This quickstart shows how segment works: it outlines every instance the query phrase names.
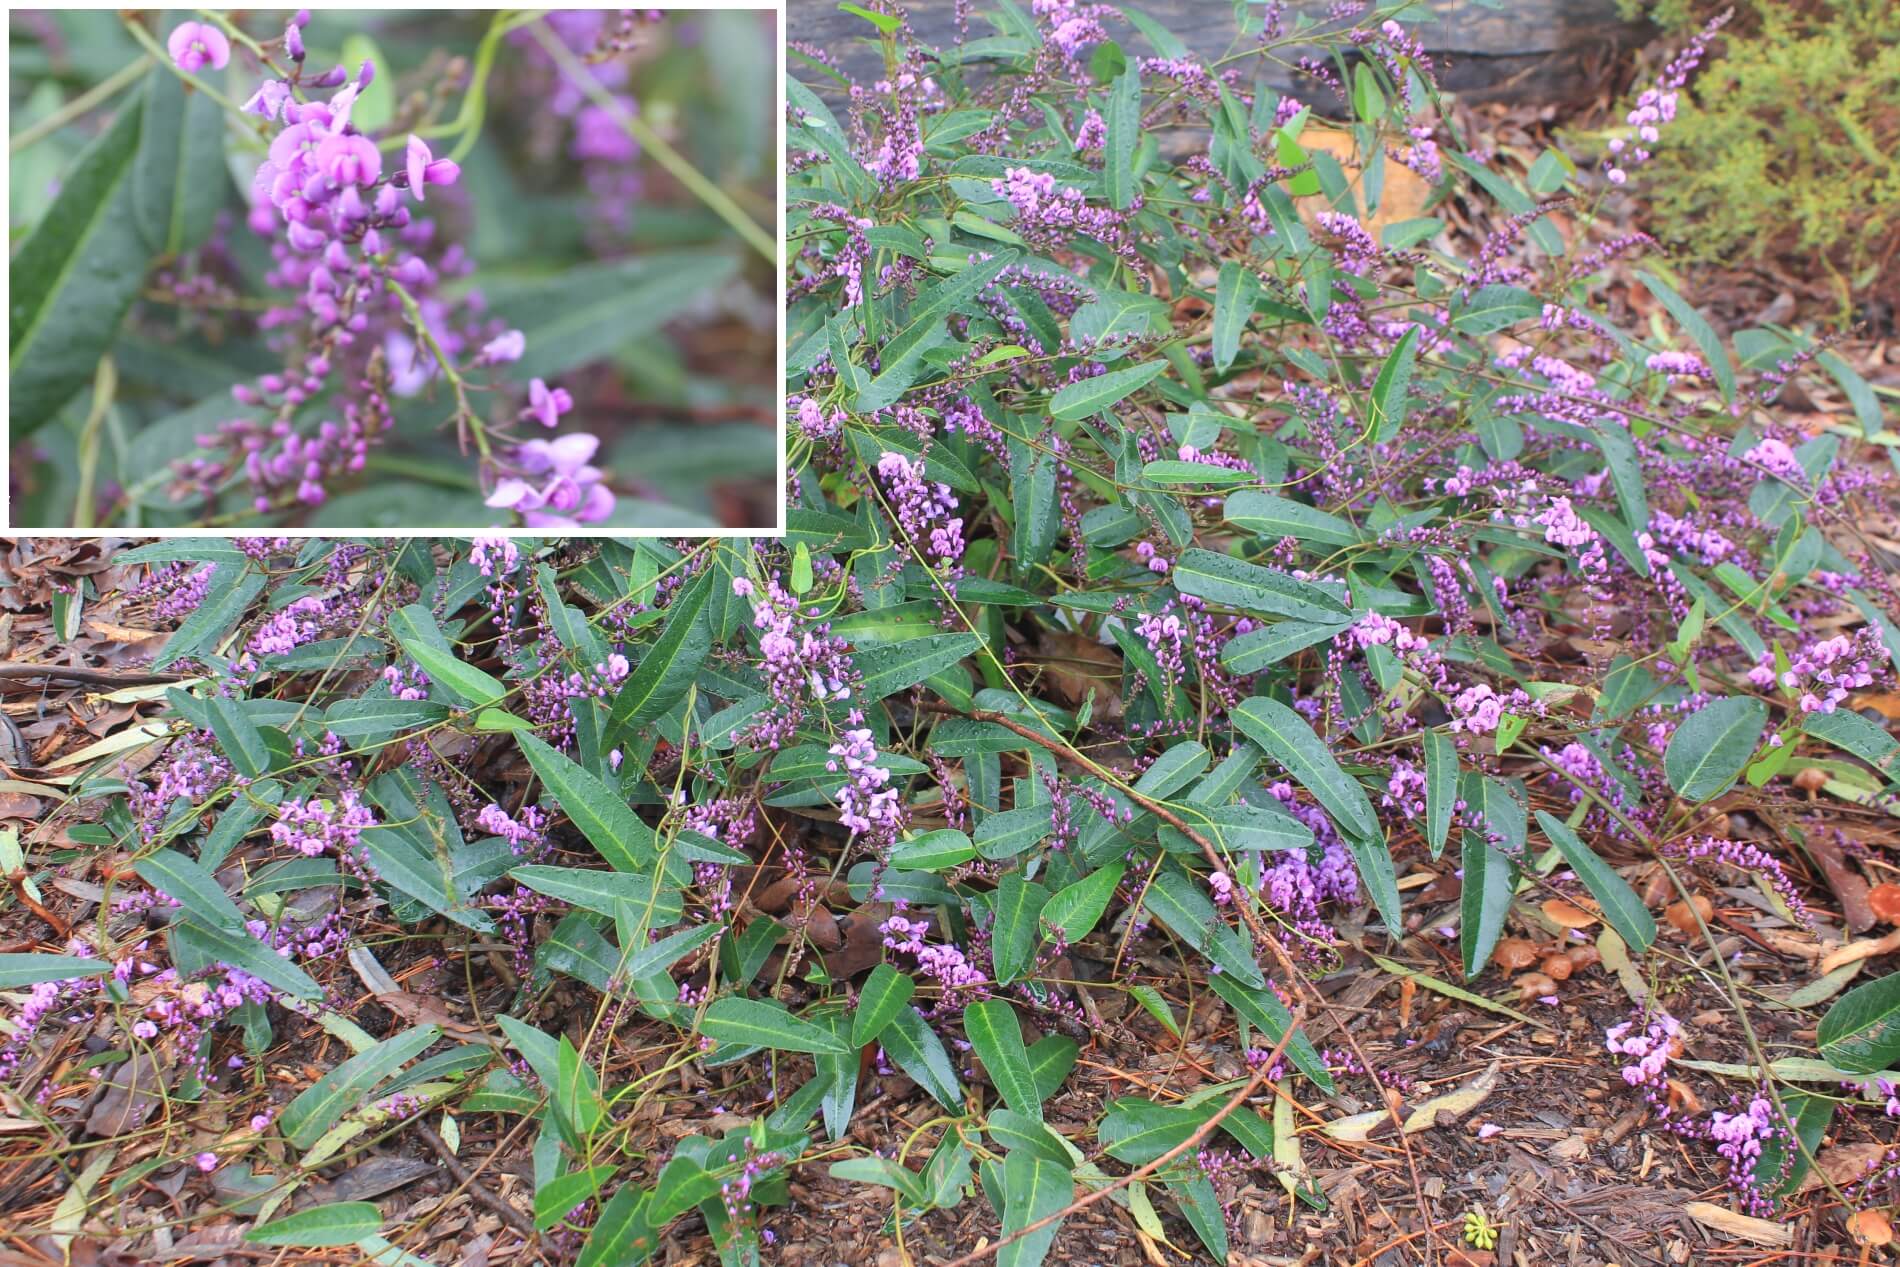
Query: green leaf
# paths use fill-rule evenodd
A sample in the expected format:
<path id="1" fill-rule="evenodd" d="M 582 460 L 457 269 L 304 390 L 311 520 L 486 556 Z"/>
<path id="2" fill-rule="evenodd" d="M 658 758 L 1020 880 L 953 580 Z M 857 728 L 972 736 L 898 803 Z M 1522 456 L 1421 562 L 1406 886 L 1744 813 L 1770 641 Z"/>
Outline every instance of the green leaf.
<path id="1" fill-rule="evenodd" d="M 1447 839 L 1453 809 L 1458 793 L 1458 759 L 1456 746 L 1448 736 L 1435 728 L 1424 733 L 1423 749 L 1425 762 L 1427 807 L 1426 822 L 1427 836 L 1434 859 L 1441 855 Z"/>
<path id="2" fill-rule="evenodd" d="M 736 996 L 726 996 L 711 1003 L 701 1018 L 700 1031 L 719 1042 L 812 1054 L 845 1055 L 850 1051 L 827 1030 L 794 1015 L 779 1003 Z"/>
<path id="3" fill-rule="evenodd" d="M 1463 333 L 1478 336 L 1493 333 L 1517 322 L 1540 316 L 1543 304 L 1536 296 L 1521 288 L 1507 285 L 1492 285 L 1478 289 L 1466 303 L 1458 306 L 1452 319 L 1453 328 Z"/>
<path id="4" fill-rule="evenodd" d="M 112 963 L 68 955 L 50 954 L 0 953 L 0 989 L 9 989 L 51 981 L 60 981 L 102 976 L 112 972 Z"/>
<path id="5" fill-rule="evenodd" d="M 906 1009 L 915 989 L 914 979 L 887 964 L 878 964 L 872 971 L 860 992 L 852 1026 L 851 1045 L 859 1049 L 877 1040 L 892 1024 L 899 1012 Z"/>
<path id="6" fill-rule="evenodd" d="M 1119 402 L 1148 384 L 1167 368 L 1166 360 L 1155 360 L 1094 376 L 1063 387 L 1054 394 L 1049 405 L 1050 414 L 1056 421 L 1073 421 L 1091 416 Z"/>
<path id="7" fill-rule="evenodd" d="M 232 190 L 224 152 L 225 123 L 219 105 L 204 93 L 187 87 L 177 75 L 161 72 L 147 76 L 141 137 L 132 180 L 132 209 L 145 245 L 153 254 L 174 256 L 198 245 L 210 234 L 216 215 Z M 360 99 L 352 118 L 361 124 L 362 104 Z M 386 77 L 372 87 L 384 86 Z"/>
<path id="8" fill-rule="evenodd" d="M 1155 876 L 1144 897 L 1144 905 L 1188 945 L 1214 962 L 1221 970 L 1252 986 L 1260 987 L 1266 982 L 1254 957 L 1247 935 L 1228 926 L 1220 919 L 1212 900 L 1200 883 L 1175 867 L 1165 867 Z"/>
<path id="9" fill-rule="evenodd" d="M 540 1186 L 534 1193 L 535 1228 L 544 1231 L 560 1223 L 568 1212 L 583 1202 L 597 1197 L 602 1187 L 612 1176 L 616 1168 L 611 1162 L 598 1165 L 563 1174 Z"/>
<path id="10" fill-rule="evenodd" d="M 255 779 L 270 771 L 271 754 L 262 733 L 246 711 L 242 701 L 221 696 L 208 701 L 211 726 L 222 754 L 228 758 L 239 773 L 249 779 Z"/>
<path id="11" fill-rule="evenodd" d="M 1510 864 L 1476 832 L 1465 832 L 1463 836 L 1460 946 L 1463 969 L 1467 981 L 1483 970 L 1502 932 L 1514 890 Z"/>
<path id="12" fill-rule="evenodd" d="M 398 633 L 397 637 L 404 650 L 430 678 L 431 682 L 442 687 L 473 708 L 494 704 L 506 696 L 509 688 L 493 676 L 460 660 L 450 651 L 442 649 L 411 634 Z"/>
<path id="13" fill-rule="evenodd" d="M 656 719 L 686 695 L 710 651 L 712 636 L 703 617 L 718 573 L 710 567 L 681 590 L 666 610 L 665 624 L 658 638 L 625 682 L 615 699 L 607 728 L 609 736 L 623 736 Z"/>
<path id="14" fill-rule="evenodd" d="M 852 701 L 860 707 L 910 688 L 951 667 L 982 648 L 982 640 L 977 634 L 961 633 L 936 635 L 870 648 L 858 653 L 853 659 L 863 679 L 863 686 L 853 694 Z"/>
<path id="15" fill-rule="evenodd" d="M 724 924 L 706 923 L 685 928 L 652 942 L 642 944 L 626 959 L 620 974 L 630 980 L 638 980 L 658 971 L 669 968 L 694 950 L 726 931 Z M 636 907 L 634 917 L 637 926 L 639 915 Z M 625 956 L 627 948 L 623 943 L 621 953 Z"/>
<path id="16" fill-rule="evenodd" d="M 1346 520 L 1299 501 L 1254 490 L 1244 490 L 1227 497 L 1223 516 L 1228 522 L 1252 532 L 1266 541 L 1275 543 L 1286 537 L 1327 545 L 1348 546 L 1360 542 L 1361 533 Z"/>
<path id="17" fill-rule="evenodd" d="M 1133 201 L 1137 183 L 1134 168 L 1135 151 L 1141 138 L 1141 86 L 1138 66 L 1132 65 L 1113 82 L 1108 94 L 1103 115 L 1104 125 L 1105 186 L 1110 205 L 1117 209 L 1127 209 Z"/>
<path id="18" fill-rule="evenodd" d="M 1254 313 L 1262 288 L 1258 275 L 1239 262 L 1229 261 L 1222 265 L 1217 280 L 1212 332 L 1212 351 L 1216 370 L 1224 374 L 1236 359 L 1242 336 Z"/>
<path id="19" fill-rule="evenodd" d="M 520 382 L 536 377 L 548 379 L 606 357 L 658 329 L 705 296 L 716 292 L 737 273 L 739 261 L 731 251 L 700 250 L 650 253 L 612 262 L 590 261 L 552 278 L 514 287 L 489 287 L 492 314 L 524 333 L 526 350 L 512 372 Z M 385 67 L 377 82 L 392 73 Z"/>
<path id="20" fill-rule="evenodd" d="M 332 1203 L 311 1207 L 251 1228 L 244 1235 L 245 1241 L 254 1244 L 312 1248 L 348 1246 L 380 1232 L 384 1221 L 380 1208 L 370 1201 Z"/>
<path id="21" fill-rule="evenodd" d="M 1641 467 L 1634 441 L 1622 424 L 1614 419 L 1597 419 L 1590 430 L 1605 458 L 1625 523 L 1634 534 L 1646 531 L 1649 525 L 1649 512 Z M 1632 562 L 1643 575 L 1649 575 L 1648 558 L 1639 553 Z"/>
<path id="22" fill-rule="evenodd" d="M 1414 324 L 1387 356 L 1375 381 L 1370 396 L 1368 429 L 1376 441 L 1385 443 L 1396 437 L 1409 409 L 1410 384 L 1415 364 L 1420 327 Z"/>
<path id="23" fill-rule="evenodd" d="M 992 861 L 1004 860 L 1018 855 L 1049 836 L 1053 828 L 1053 806 L 1044 804 L 1023 806 L 987 815 L 975 832 L 975 846 L 979 854 Z"/>
<path id="24" fill-rule="evenodd" d="M 1042 1106 L 1021 1034 L 1020 1021 L 1013 1006 L 1003 999 L 991 998 L 972 1003 L 966 1009 L 963 1018 L 965 1033 L 991 1081 L 1009 1107 L 1039 1121 L 1042 1117 Z"/>
<path id="25" fill-rule="evenodd" d="M 898 1010 L 894 1019 L 884 1030 L 880 1040 L 885 1050 L 902 1071 L 947 1109 L 959 1113 L 963 1111 L 962 1092 L 954 1066 L 941 1039 L 915 1008 L 907 1006 Z"/>
<path id="26" fill-rule="evenodd" d="M 651 927 L 663 927 L 679 920 L 682 910 L 678 889 L 649 868 L 607 872 L 543 865 L 531 865 L 513 868 L 508 875 L 531 889 L 595 913 L 612 916 L 623 903 L 643 912 L 652 907 Z"/>
<path id="27" fill-rule="evenodd" d="M 1268 1040 L 1268 1044 L 1277 1044 L 1293 1024 L 1292 1014 L 1271 991 L 1263 987 L 1250 989 L 1222 973 L 1207 978 L 1209 986 Z M 1319 1088 L 1330 1095 L 1334 1089 L 1334 1083 L 1321 1056 L 1303 1030 L 1296 1030 L 1285 1048 L 1288 1059 Z"/>
<path id="28" fill-rule="evenodd" d="M 133 863 L 137 874 L 149 884 L 177 902 L 206 925 L 239 934 L 244 932 L 245 916 L 205 867 L 191 857 L 167 848 Z"/>
<path id="29" fill-rule="evenodd" d="M 955 829 L 944 828 L 930 831 L 920 836 L 899 842 L 891 851 L 889 864 L 896 869 L 914 871 L 942 871 L 969 861 L 977 856 L 977 851 L 969 836 Z"/>
<path id="30" fill-rule="evenodd" d="M 1637 270 L 1638 277 L 1697 345 L 1705 362 L 1714 375 L 1725 400 L 1734 400 L 1736 386 L 1733 369 L 1721 340 L 1707 320 L 1670 285 L 1646 270 Z"/>
<path id="31" fill-rule="evenodd" d="M 1177 588 L 1184 593 L 1236 610 L 1322 624 L 1351 620 L 1351 612 L 1328 590 L 1280 571 L 1194 547 L 1183 552 L 1171 574 Z"/>
<path id="32" fill-rule="evenodd" d="M 1900 766 L 1893 761 L 1894 754 L 1900 751 L 1900 742 L 1884 727 L 1857 713 L 1837 707 L 1834 712 L 1809 714 L 1803 724 L 1806 733 L 1861 758 L 1883 771 L 1891 778 L 1900 778 Z"/>
<path id="33" fill-rule="evenodd" d="M 1291 708 L 1268 697 L 1257 696 L 1244 701 L 1232 714 L 1236 728 L 1312 793 L 1343 828 L 1374 839 L 1383 839 L 1378 819 L 1361 783 L 1347 776 L 1304 718 Z"/>
<path id="34" fill-rule="evenodd" d="M 1004 1162 L 1002 1182 L 1004 1197 L 1001 1231 L 1003 1240 L 1063 1210 L 1074 1199 L 1075 1187 L 1071 1169 L 1029 1149 L 1018 1149 L 1010 1152 Z M 1041 1267 L 1061 1225 L 1061 1219 L 1030 1235 L 1004 1244 L 997 1254 L 997 1267 Z"/>
<path id="35" fill-rule="evenodd" d="M 1538 810 L 1535 814 L 1538 825 L 1599 904 L 1606 920 L 1630 948 L 1640 954 L 1653 944 L 1657 930 L 1655 921 L 1633 889 L 1563 822 L 1545 811 Z"/>
<path id="36" fill-rule="evenodd" d="M 998 881 L 993 900 L 992 953 L 998 983 L 1009 984 L 1020 978 L 1034 960 L 1039 930 L 1038 921 L 1049 896 L 1044 886 L 1025 879 L 1019 871 L 1010 871 Z"/>
<path id="37" fill-rule="evenodd" d="M 202 601 L 184 620 L 152 662 L 153 671 L 160 671 L 178 660 L 196 656 L 219 645 L 265 586 L 266 579 L 261 573 L 251 570 L 247 561 L 243 564 L 220 562 L 215 564 Z"/>
<path id="38" fill-rule="evenodd" d="M 1088 934 L 1101 919 L 1126 869 L 1126 863 L 1117 860 L 1054 893 L 1041 911 L 1041 920 L 1044 925 L 1059 932 L 1066 943 L 1072 945 Z"/>
<path id="39" fill-rule="evenodd" d="M 439 1039 L 442 1033 L 436 1025 L 424 1025 L 383 1041 L 337 1066 L 284 1107 L 277 1122 L 285 1138 L 299 1150 L 308 1150 L 345 1114 L 369 1098 L 374 1088 L 394 1075 L 401 1067 Z"/>
<path id="40" fill-rule="evenodd" d="M 573 1267 L 635 1267 L 651 1258 L 659 1246 L 658 1233 L 647 1217 L 651 1192 L 634 1185 L 622 1185 L 602 1209 Z"/>
<path id="41" fill-rule="evenodd" d="M 1777 1198 L 1791 1194 L 1801 1183 L 1810 1168 L 1808 1157 L 1817 1154 L 1837 1106 L 1833 1097 L 1803 1091 L 1775 1088 L 1771 1092 L 1787 1122 L 1776 1121 L 1777 1130 L 1765 1137 L 1751 1173 L 1757 1189 Z M 1787 1137 L 1786 1125 L 1792 1125 L 1798 1144 Z"/>
<path id="42" fill-rule="evenodd" d="M 1818 1026 L 1817 1039 L 1821 1056 L 1833 1067 L 1855 1073 L 1868 1073 L 1890 1068 L 1900 1057 L 1900 972 L 1895 972 L 1851 989 L 1834 1002 Z"/>
<path id="43" fill-rule="evenodd" d="M 1315 623 L 1292 620 L 1282 620 L 1231 639 L 1221 650 L 1221 665 L 1230 672 L 1242 676 L 1251 675 L 1307 648 L 1328 641 L 1351 626 L 1349 620 L 1338 623 Z"/>
<path id="44" fill-rule="evenodd" d="M 172 926 L 171 936 L 175 947 L 181 946 L 205 960 L 235 967 L 288 994 L 307 1000 L 322 998 L 322 990 L 303 970 L 261 943 L 247 932 L 233 932 L 205 926 L 188 918 Z"/>
<path id="45" fill-rule="evenodd" d="M 548 792 L 558 801 L 563 812 L 617 872 L 635 872 L 649 869 L 657 856 L 654 832 L 630 809 L 624 797 L 608 787 L 605 782 L 530 733 L 523 733 L 516 737 L 521 749 Z"/>
<path id="46" fill-rule="evenodd" d="M 1021 257 L 1018 251 L 1011 249 L 996 252 L 989 260 L 974 262 L 921 295 L 909 311 L 909 324 L 880 351 L 880 372 L 854 400 L 856 413 L 871 414 L 893 405 L 916 381 L 923 368 L 923 355 L 935 341 L 946 336 L 945 322 Z"/>
<path id="47" fill-rule="evenodd" d="M 79 387 L 91 381 L 125 314 L 144 283 L 149 258 L 132 210 L 133 172 L 141 134 L 143 94 L 129 99 L 103 134 L 87 146 L 64 179 L 55 202 L 10 260 L 10 435 L 14 442 L 48 422 Z"/>
<path id="48" fill-rule="evenodd" d="M 1673 733 L 1664 755 L 1664 771 L 1671 787 L 1686 800 L 1699 804 L 1729 790 L 1756 749 L 1767 723 L 1767 707 L 1762 701 L 1748 697 L 1731 697 L 1713 701 L 1682 721 Z"/>

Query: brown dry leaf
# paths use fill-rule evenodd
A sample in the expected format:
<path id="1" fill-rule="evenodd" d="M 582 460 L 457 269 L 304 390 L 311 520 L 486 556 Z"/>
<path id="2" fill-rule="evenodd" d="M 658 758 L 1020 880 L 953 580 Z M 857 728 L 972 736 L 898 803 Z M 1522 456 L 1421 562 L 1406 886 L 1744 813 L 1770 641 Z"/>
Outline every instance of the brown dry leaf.
<path id="1" fill-rule="evenodd" d="M 1410 1135 L 1437 1125 L 1448 1125 L 1467 1114 L 1484 1102 L 1496 1087 L 1500 1065 L 1495 1060 L 1485 1072 L 1470 1080 L 1455 1090 L 1423 1102 L 1404 1123 L 1403 1132 Z"/>
<path id="2" fill-rule="evenodd" d="M 39 798 L 30 795 L 14 792 L 0 791 L 0 819 L 36 819 L 39 815 L 42 807 Z"/>
<path id="3" fill-rule="evenodd" d="M 1839 947 L 1822 958 L 1817 966 L 1817 970 L 1822 977 L 1844 965 L 1900 949 L 1900 928 L 1880 938 L 1859 940 Z"/>
<path id="4" fill-rule="evenodd" d="M 1866 1177 L 1872 1167 L 1878 1166 L 1884 1158 L 1887 1146 L 1877 1143 L 1855 1143 L 1823 1148 L 1816 1154 L 1815 1164 L 1804 1177 L 1796 1192 L 1804 1193 L 1829 1182 L 1839 1186 L 1860 1181 Z"/>
<path id="5" fill-rule="evenodd" d="M 376 993 L 373 997 L 391 1012 L 414 1025 L 435 1024 L 446 1032 L 459 1037 L 489 1042 L 494 1041 L 485 1031 L 455 1016 L 437 996 L 402 991 Z"/>
<path id="6" fill-rule="evenodd" d="M 86 1128 L 90 1134 L 100 1137 L 114 1137 L 139 1128 L 160 1103 L 168 1072 L 169 1060 L 163 1065 L 150 1053 L 140 1051 L 102 1075 L 107 1089 L 96 1103 L 88 1117 Z"/>
<path id="7" fill-rule="evenodd" d="M 1738 1214 L 1709 1202 L 1687 1202 L 1683 1207 L 1683 1212 L 1698 1223 L 1724 1235 L 1765 1246 L 1786 1248 L 1793 1245 L 1795 1233 L 1793 1226 L 1766 1219 Z"/>
<path id="8" fill-rule="evenodd" d="M 1078 634 L 1052 632 L 1045 635 L 1032 653 L 1051 694 L 1066 707 L 1076 708 L 1093 695 L 1095 717 L 1106 720 L 1120 717 L 1122 705 L 1117 690 L 1122 678 L 1123 665 L 1120 651 Z"/>

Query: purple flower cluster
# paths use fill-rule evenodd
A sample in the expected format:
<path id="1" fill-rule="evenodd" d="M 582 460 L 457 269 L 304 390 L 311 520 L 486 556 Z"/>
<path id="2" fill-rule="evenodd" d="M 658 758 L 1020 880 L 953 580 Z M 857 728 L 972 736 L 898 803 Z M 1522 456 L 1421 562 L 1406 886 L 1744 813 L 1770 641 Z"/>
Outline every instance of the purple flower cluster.
<path id="1" fill-rule="evenodd" d="M 885 451 L 876 468 L 884 483 L 901 531 L 930 564 L 947 573 L 955 574 L 964 551 L 963 520 L 955 514 L 959 503 L 947 484 L 926 479 L 924 460 L 912 461 L 900 453 Z"/>
<path id="2" fill-rule="evenodd" d="M 296 297 L 265 312 L 260 321 L 286 359 L 286 369 L 232 388 L 237 403 L 267 415 L 232 418 L 197 440 L 204 453 L 174 466 L 177 494 L 211 496 L 235 479 L 248 480 L 256 512 L 323 504 L 333 478 L 361 473 L 394 422 L 393 398 L 415 395 L 439 378 L 455 386 L 458 427 L 489 428 L 473 414 L 455 360 L 465 349 L 480 347 L 467 368 L 501 366 L 522 356 L 522 333 L 482 322 L 479 292 L 447 299 L 441 284 L 472 270 L 465 250 L 440 240 L 435 221 L 418 217 L 429 186 L 454 186 L 460 178 L 456 162 L 435 156 L 421 136 L 408 136 L 399 163 L 387 172 L 382 146 L 351 119 L 361 94 L 374 81 L 377 67 L 365 61 L 353 76 L 341 65 L 319 76 L 304 76 L 303 11 L 293 18 L 281 42 L 293 69 L 266 79 L 243 107 L 277 129 L 252 182 L 251 229 L 272 241 L 271 285 Z M 489 506 L 516 511 L 530 527 L 569 527 L 606 520 L 615 501 L 590 461 L 599 440 L 585 433 L 511 447 L 483 445 L 482 486 L 496 486 Z M 169 44 L 181 67 L 228 61 L 229 44 L 216 29 L 192 21 L 175 29 Z M 536 379 L 521 417 L 551 428 L 574 406 L 569 392 Z M 309 428 L 297 419 L 303 407 L 328 393 L 332 415 Z M 325 101 L 308 94 L 335 89 Z"/>

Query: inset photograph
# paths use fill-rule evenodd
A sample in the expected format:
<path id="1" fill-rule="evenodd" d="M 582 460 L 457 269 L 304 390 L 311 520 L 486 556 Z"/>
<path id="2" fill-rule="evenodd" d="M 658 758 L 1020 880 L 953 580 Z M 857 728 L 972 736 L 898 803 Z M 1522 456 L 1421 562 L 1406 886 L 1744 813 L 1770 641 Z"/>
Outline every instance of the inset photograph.
<path id="1" fill-rule="evenodd" d="M 385 531 L 517 528 L 585 533 L 770 530 L 780 524 L 783 482 L 776 387 L 778 14 L 760 9 L 512 11 L 12 11 L 10 19 L 10 345 L 6 522 L 17 528 Z"/>

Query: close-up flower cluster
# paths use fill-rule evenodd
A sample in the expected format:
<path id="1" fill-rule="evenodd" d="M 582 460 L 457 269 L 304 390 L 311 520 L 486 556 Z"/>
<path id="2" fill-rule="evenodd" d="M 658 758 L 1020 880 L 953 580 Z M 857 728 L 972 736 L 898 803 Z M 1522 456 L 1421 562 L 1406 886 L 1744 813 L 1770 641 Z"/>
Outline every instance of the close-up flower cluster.
<path id="1" fill-rule="evenodd" d="M 510 527 L 552 529 L 764 527 L 777 520 L 777 469 L 770 375 L 729 372 L 744 348 L 770 363 L 772 242 L 770 93 L 724 75 L 729 58 L 766 60 L 777 38 L 771 12 L 596 11 L 469 14 L 445 24 L 416 14 L 200 15 L 190 19 L 14 14 L 15 43 L 41 52 L 53 104 L 73 38 L 107 35 L 125 46 L 126 68 L 58 109 L 37 110 L 43 89 L 16 80 L 41 151 L 104 127 L 73 159 L 41 154 L 43 186 L 14 154 L 14 225 L 34 229 L 14 255 L 10 497 L 14 524 L 163 526 Z M 533 118 L 506 106 L 543 102 Z"/>

